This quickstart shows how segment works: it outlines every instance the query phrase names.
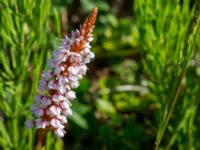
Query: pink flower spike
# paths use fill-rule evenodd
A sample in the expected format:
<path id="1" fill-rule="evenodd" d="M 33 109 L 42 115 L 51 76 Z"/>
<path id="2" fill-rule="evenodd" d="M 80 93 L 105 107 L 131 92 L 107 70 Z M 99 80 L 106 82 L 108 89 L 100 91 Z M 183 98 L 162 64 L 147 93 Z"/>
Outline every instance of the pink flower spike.
<path id="1" fill-rule="evenodd" d="M 39 82 L 39 84 L 38 89 L 42 91 L 46 90 L 47 83 L 45 79 L 41 79 Z"/>
<path id="2" fill-rule="evenodd" d="M 41 101 L 42 105 L 43 108 L 44 106 L 44 108 L 50 105 L 51 104 L 51 100 L 45 97 L 43 97 Z"/>
<path id="3" fill-rule="evenodd" d="M 66 116 L 62 115 L 61 115 L 57 117 L 60 121 L 62 124 L 66 124 L 67 122 Z"/>
<path id="4" fill-rule="evenodd" d="M 53 59 L 49 59 L 48 62 L 48 67 L 50 68 L 54 68 L 55 67 L 55 63 Z"/>
<path id="5" fill-rule="evenodd" d="M 75 92 L 73 91 L 68 91 L 66 94 L 67 99 L 71 99 L 69 100 L 74 99 L 76 98 Z"/>
<path id="6" fill-rule="evenodd" d="M 52 97 L 52 101 L 56 102 L 57 103 L 65 99 L 64 96 L 63 96 L 59 94 L 54 94 Z"/>
<path id="7" fill-rule="evenodd" d="M 63 137 L 64 137 L 65 132 L 66 133 L 63 129 L 58 128 L 54 130 L 54 133 L 58 138 Z"/>
<path id="8" fill-rule="evenodd" d="M 63 101 L 61 104 L 61 108 L 64 109 L 70 109 L 70 105 L 67 101 Z"/>
<path id="9" fill-rule="evenodd" d="M 69 116 L 72 115 L 72 110 L 70 109 L 63 109 L 63 113 L 65 116 Z"/>
<path id="10" fill-rule="evenodd" d="M 58 80 L 59 85 L 64 85 L 68 83 L 69 82 L 68 78 L 61 76 L 60 77 Z"/>
<path id="11" fill-rule="evenodd" d="M 33 110 L 33 114 L 34 112 L 35 117 L 39 117 L 43 116 L 44 112 L 43 109 L 38 108 L 38 109 Z"/>
<path id="12" fill-rule="evenodd" d="M 58 49 L 53 51 L 52 56 L 48 61 L 48 68 L 42 72 L 41 78 L 38 85 L 38 90 L 36 95 L 34 99 L 34 103 L 31 107 L 32 112 L 34 116 L 34 121 L 29 120 L 25 123 L 28 128 L 34 126 L 41 131 L 45 132 L 52 129 L 57 137 L 63 137 L 66 132 L 64 130 L 65 125 L 67 122 L 67 117 L 72 114 L 71 105 L 71 101 L 75 99 L 76 95 L 74 91 L 79 85 L 79 81 L 86 73 L 87 69 L 87 65 L 94 57 L 94 53 L 90 51 L 91 48 L 90 43 L 93 39 L 92 33 L 96 19 L 97 11 L 96 7 L 92 12 L 90 16 L 85 20 L 78 30 L 72 31 L 69 35 L 62 39 Z"/>
<path id="13" fill-rule="evenodd" d="M 38 128 L 44 128 L 42 129 L 46 128 L 47 124 L 48 126 L 48 122 L 44 121 L 43 120 L 39 118 L 40 119 L 36 119 L 35 121 L 37 129 Z"/>
<path id="14" fill-rule="evenodd" d="M 36 95 L 34 99 L 35 104 L 38 105 L 41 103 L 41 96 L 40 95 Z"/>
<path id="15" fill-rule="evenodd" d="M 48 84 L 47 88 L 50 89 L 57 89 L 57 82 L 56 84 L 54 80 L 50 80 L 48 83 Z"/>
<path id="16" fill-rule="evenodd" d="M 73 81 L 75 82 L 71 82 L 70 87 L 73 88 L 77 88 L 79 86 L 79 82 L 77 81 Z"/>
<path id="17" fill-rule="evenodd" d="M 31 110 L 32 112 L 40 108 L 38 106 L 37 104 L 32 104 L 31 106 Z"/>
<path id="18" fill-rule="evenodd" d="M 42 76 L 46 81 L 50 80 L 52 77 L 52 76 L 50 72 L 51 71 L 43 71 Z"/>
<path id="19" fill-rule="evenodd" d="M 55 128 L 59 128 L 63 129 L 64 127 L 58 119 L 54 118 L 52 120 L 51 118 L 50 124 Z"/>
<path id="20" fill-rule="evenodd" d="M 69 67 L 68 70 L 69 73 L 73 75 L 75 75 L 79 72 L 78 71 L 75 67 Z"/>
<path id="21" fill-rule="evenodd" d="M 48 109 L 47 114 L 51 117 L 55 116 L 60 115 L 61 111 L 61 109 L 55 106 L 52 106 Z"/>
<path id="22" fill-rule="evenodd" d="M 53 51 L 53 54 L 52 54 L 55 61 L 59 63 L 64 62 L 68 59 L 67 58 L 65 54 L 66 51 L 64 50 L 57 50 Z"/>
<path id="23" fill-rule="evenodd" d="M 62 94 L 64 94 L 66 92 L 67 88 L 67 85 L 66 87 L 63 85 L 59 85 L 57 88 L 58 91 Z"/>

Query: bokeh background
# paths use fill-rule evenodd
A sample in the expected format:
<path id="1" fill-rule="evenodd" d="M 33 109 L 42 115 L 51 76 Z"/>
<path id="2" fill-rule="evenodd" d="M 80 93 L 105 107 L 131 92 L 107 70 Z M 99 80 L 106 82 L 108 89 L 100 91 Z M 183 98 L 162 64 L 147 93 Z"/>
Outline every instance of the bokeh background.
<path id="1" fill-rule="evenodd" d="M 37 90 L 37 85 L 40 78 L 41 71 L 47 67 L 47 59 L 51 56 L 51 52 L 57 48 L 61 39 L 72 30 L 78 28 L 94 7 L 99 8 L 92 46 L 92 50 L 96 56 L 95 60 L 90 63 L 87 75 L 81 80 L 80 85 L 76 90 L 77 98 L 72 102 L 73 115 L 69 117 L 66 129 L 67 133 L 63 139 L 56 139 L 50 131 L 45 140 L 46 150 L 149 150 L 153 149 L 160 123 L 166 111 L 168 104 L 174 93 L 179 74 L 186 59 L 187 54 L 182 50 L 187 39 L 190 21 L 194 11 L 195 0 L 79 0 L 0 0 L 0 150 L 19 150 L 34 149 L 37 138 L 36 129 L 27 129 L 24 125 L 25 120 L 31 117 L 30 107 Z M 199 33 L 191 45 L 192 56 L 188 62 L 188 67 L 182 83 L 178 100 L 161 144 L 161 149 L 200 150 L 200 119 L 199 115 L 200 85 L 200 50 Z"/>

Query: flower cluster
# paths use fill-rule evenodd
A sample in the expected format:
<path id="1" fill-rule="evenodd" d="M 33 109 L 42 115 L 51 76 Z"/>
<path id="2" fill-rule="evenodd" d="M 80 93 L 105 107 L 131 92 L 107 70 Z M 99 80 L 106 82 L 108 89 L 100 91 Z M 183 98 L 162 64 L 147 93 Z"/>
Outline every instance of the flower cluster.
<path id="1" fill-rule="evenodd" d="M 90 16 L 86 19 L 84 23 L 79 30 L 74 31 L 63 39 L 58 49 L 58 50 L 53 51 L 52 58 L 48 60 L 48 70 L 43 71 L 41 79 L 38 86 L 38 92 L 34 100 L 34 104 L 30 107 L 35 117 L 34 120 L 30 120 L 26 121 L 26 126 L 31 127 L 35 126 L 39 129 L 49 130 L 53 130 L 57 137 L 63 137 L 65 133 L 64 128 L 67 121 L 67 117 L 72 114 L 71 107 L 71 101 L 76 98 L 75 91 L 74 93 L 73 89 L 79 87 L 79 80 L 86 74 L 87 68 L 86 64 L 90 62 L 94 57 L 94 53 L 90 51 L 90 43 L 93 39 L 91 34 L 93 30 L 96 19 L 97 9 L 95 8 L 92 12 Z"/>

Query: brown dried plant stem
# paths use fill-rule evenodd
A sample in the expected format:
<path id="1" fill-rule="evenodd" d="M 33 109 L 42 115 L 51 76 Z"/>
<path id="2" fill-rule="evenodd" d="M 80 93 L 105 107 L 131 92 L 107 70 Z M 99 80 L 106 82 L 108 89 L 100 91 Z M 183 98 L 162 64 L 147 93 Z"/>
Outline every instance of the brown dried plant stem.
<path id="1" fill-rule="evenodd" d="M 45 136 L 46 132 L 47 131 L 43 129 L 39 129 L 38 132 L 38 137 L 37 141 L 36 150 L 42 150 L 43 143 Z"/>

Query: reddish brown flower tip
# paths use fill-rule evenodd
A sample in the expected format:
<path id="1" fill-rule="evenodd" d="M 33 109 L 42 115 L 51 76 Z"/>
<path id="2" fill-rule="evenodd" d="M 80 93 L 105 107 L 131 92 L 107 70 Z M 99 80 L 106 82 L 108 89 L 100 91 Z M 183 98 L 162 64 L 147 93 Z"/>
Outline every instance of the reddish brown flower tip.
<path id="1" fill-rule="evenodd" d="M 96 21 L 97 11 L 97 7 L 95 7 L 88 18 L 86 18 L 85 23 L 84 21 L 83 27 L 86 27 L 82 29 L 86 31 L 84 32 L 90 31 L 88 30 L 92 30 L 90 29 L 93 28 L 93 24 L 94 25 Z"/>
<path id="2" fill-rule="evenodd" d="M 76 39 L 80 39 L 79 40 L 73 43 L 71 47 L 71 50 L 74 52 L 79 52 L 85 48 L 86 43 L 92 42 L 89 40 L 92 38 L 92 34 L 91 34 L 93 30 L 95 22 L 96 22 L 96 18 L 98 10 L 96 6 L 92 11 L 90 15 L 86 18 L 83 24 L 82 26 L 81 24 L 79 31 L 77 32 L 76 30 Z"/>

